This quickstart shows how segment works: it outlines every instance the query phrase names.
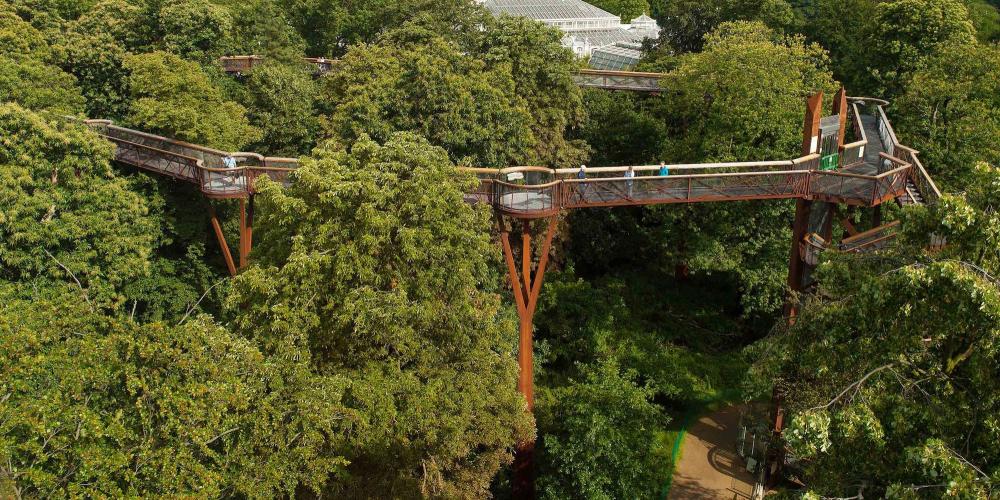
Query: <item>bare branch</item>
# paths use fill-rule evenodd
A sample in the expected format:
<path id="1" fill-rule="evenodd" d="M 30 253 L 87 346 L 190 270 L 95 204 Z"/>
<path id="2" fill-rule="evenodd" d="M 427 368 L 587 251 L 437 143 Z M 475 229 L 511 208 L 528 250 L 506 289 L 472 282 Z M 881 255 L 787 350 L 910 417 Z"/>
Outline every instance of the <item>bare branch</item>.
<path id="1" fill-rule="evenodd" d="M 827 409 L 838 401 L 854 388 L 857 393 L 863 383 L 872 376 L 879 372 L 893 367 L 896 363 L 890 363 L 879 367 L 869 372 L 859 380 L 851 384 L 847 387 L 839 394 L 829 402 L 824 405 L 811 408 L 808 411 L 820 410 Z"/>
<path id="2" fill-rule="evenodd" d="M 185 314 L 182 318 L 177 324 L 178 327 L 185 322 L 190 315 L 212 290 L 219 285 L 227 280 L 229 278 L 224 278 L 213 285 L 206 290 L 198 300 L 198 301 L 189 307 Z"/>
<path id="3" fill-rule="evenodd" d="M 47 255 L 60 266 L 63 270 L 67 272 L 74 281 L 81 291 L 84 298 L 90 307 L 92 311 L 94 310 L 93 305 L 91 302 L 87 291 L 79 280 L 71 270 L 61 262 L 46 249 L 43 248 L 43 252 Z"/>
<path id="4" fill-rule="evenodd" d="M 238 426 L 225 431 L 221 433 L 209 440 L 204 443 L 205 446 L 207 446 L 221 438 L 238 430 Z"/>

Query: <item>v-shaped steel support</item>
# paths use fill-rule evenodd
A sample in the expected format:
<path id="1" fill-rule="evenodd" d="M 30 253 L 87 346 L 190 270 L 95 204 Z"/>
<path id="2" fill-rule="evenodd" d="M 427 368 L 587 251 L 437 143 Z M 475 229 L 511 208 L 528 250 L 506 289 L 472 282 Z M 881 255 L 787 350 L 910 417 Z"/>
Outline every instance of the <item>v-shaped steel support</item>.
<path id="1" fill-rule="evenodd" d="M 546 217 L 547 225 L 538 263 L 533 272 L 532 233 L 531 220 L 522 220 L 520 256 L 521 260 L 520 273 L 518 269 L 507 223 L 502 217 L 498 215 L 497 220 L 500 230 L 500 237 L 520 320 L 519 325 L 518 361 L 520 370 L 517 387 L 525 399 L 528 411 L 533 411 L 534 404 L 533 371 L 533 317 L 535 313 L 547 266 L 553 238 L 558 222 L 558 216 Z M 513 490 L 515 498 L 533 499 L 535 495 L 533 458 L 535 445 L 534 441 L 518 444 L 515 455 Z"/>

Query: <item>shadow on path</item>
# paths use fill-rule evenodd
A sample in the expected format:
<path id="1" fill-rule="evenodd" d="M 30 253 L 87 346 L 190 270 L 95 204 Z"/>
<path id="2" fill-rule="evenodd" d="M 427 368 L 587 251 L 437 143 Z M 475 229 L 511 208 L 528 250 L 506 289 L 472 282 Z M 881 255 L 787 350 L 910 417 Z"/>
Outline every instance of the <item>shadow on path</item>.
<path id="1" fill-rule="evenodd" d="M 669 498 L 678 500 L 695 499 L 750 499 L 754 482 L 752 475 L 746 471 L 744 461 L 736 454 L 735 445 L 738 437 L 741 406 L 732 406 L 702 417 L 689 428 L 682 444 L 681 460 L 676 465 Z"/>

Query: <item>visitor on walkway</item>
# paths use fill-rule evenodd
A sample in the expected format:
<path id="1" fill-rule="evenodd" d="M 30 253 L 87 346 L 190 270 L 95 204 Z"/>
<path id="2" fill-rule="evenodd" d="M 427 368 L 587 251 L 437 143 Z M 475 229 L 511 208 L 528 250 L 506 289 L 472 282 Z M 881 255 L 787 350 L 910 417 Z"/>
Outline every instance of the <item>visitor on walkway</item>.
<path id="1" fill-rule="evenodd" d="M 632 199 L 633 193 L 633 186 L 635 174 L 634 168 L 630 165 L 624 175 L 626 179 L 627 193 L 628 191 L 627 197 Z"/>
<path id="2" fill-rule="evenodd" d="M 582 164 L 579 169 L 576 176 L 578 180 L 583 180 L 587 178 L 586 165 Z M 587 191 L 588 185 L 587 183 L 580 183 L 579 190 L 580 196 L 585 199 Z"/>
<path id="3" fill-rule="evenodd" d="M 659 176 L 664 177 L 669 176 L 669 170 L 665 163 L 666 162 L 661 162 L 660 165 L 659 172 Z"/>
<path id="4" fill-rule="evenodd" d="M 223 164 L 225 168 L 229 169 L 233 169 L 237 168 L 237 163 L 235 159 L 231 156 L 226 155 L 223 159 Z"/>

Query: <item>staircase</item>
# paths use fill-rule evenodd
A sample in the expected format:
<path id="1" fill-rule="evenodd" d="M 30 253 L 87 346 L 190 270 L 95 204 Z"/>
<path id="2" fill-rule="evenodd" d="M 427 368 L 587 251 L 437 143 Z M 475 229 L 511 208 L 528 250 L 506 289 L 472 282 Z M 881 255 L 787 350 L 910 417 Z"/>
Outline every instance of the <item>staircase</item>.
<path id="1" fill-rule="evenodd" d="M 915 205 L 923 205 L 925 201 L 919 190 L 912 180 L 908 179 L 906 185 L 906 194 L 897 198 L 897 202 L 902 206 Z"/>

